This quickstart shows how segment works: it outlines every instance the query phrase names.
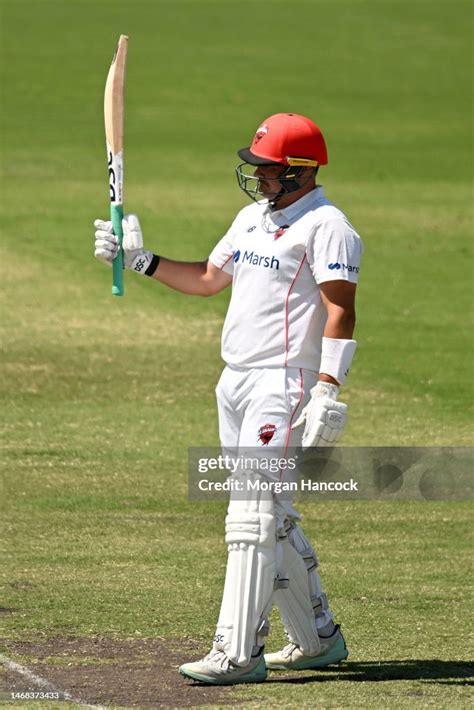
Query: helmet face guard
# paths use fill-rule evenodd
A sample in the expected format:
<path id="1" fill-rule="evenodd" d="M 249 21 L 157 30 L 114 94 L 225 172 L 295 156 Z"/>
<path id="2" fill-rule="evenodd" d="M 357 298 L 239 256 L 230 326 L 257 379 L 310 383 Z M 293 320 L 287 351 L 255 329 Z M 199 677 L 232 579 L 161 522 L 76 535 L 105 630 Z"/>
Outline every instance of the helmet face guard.
<path id="1" fill-rule="evenodd" d="M 280 166 L 285 168 L 281 174 L 271 179 L 279 182 L 280 186 L 280 190 L 269 197 L 268 193 L 264 194 L 261 189 L 261 183 L 262 179 L 250 173 L 256 166 L 243 162 L 236 167 L 236 174 L 239 186 L 251 199 L 257 202 L 264 197 L 268 197 L 270 205 L 275 206 L 280 199 L 286 195 L 297 191 L 307 184 L 313 178 L 312 173 L 305 182 L 298 182 L 299 175 L 307 169 L 308 165 L 296 165 Z M 317 173 L 317 165 L 315 170 Z"/>

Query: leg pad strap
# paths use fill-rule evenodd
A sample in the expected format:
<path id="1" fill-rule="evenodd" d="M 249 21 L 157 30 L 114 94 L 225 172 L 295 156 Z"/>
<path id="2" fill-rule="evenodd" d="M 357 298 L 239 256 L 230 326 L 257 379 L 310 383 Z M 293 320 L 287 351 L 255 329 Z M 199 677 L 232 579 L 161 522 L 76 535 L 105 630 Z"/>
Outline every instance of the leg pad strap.
<path id="1" fill-rule="evenodd" d="M 258 514 L 248 513 L 234 514 L 227 515 L 225 527 L 226 533 L 225 540 L 228 545 L 236 543 L 269 547 L 274 547 L 275 543 L 275 523 L 273 515 L 262 513 Z"/>

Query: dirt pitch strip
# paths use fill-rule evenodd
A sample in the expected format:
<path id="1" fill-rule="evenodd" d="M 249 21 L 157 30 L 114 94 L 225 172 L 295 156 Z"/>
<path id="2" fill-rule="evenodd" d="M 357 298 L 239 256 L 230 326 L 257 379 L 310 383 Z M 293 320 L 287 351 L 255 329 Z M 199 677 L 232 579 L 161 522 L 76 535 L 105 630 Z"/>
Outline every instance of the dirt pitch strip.
<path id="1" fill-rule="evenodd" d="M 189 681 L 178 674 L 178 668 L 181 663 L 202 657 L 207 652 L 199 643 L 191 639 L 176 639 L 166 640 L 158 638 L 120 640 L 104 638 L 75 638 L 68 637 L 50 639 L 40 643 L 0 640 L 1 658 L 4 670 L 0 679 L 0 695 L 6 699 L 10 693 L 43 692 L 59 692 L 62 699 L 87 707 L 105 710 L 109 706 L 145 708 L 181 708 L 208 705 L 226 706 L 239 704 L 232 688 L 212 687 Z"/>

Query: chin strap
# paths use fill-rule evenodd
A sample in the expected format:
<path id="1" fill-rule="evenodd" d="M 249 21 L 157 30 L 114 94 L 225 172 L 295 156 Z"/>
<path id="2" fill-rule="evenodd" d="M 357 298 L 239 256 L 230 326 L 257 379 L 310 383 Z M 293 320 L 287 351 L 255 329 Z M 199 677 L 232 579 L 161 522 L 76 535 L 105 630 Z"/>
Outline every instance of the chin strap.
<path id="1" fill-rule="evenodd" d="M 271 200 L 269 200 L 269 205 L 274 209 L 281 198 L 302 188 L 313 178 L 313 174 L 310 175 L 306 181 L 301 184 L 296 180 L 307 168 L 307 166 L 288 166 L 279 178 L 278 177 L 281 187 L 279 193 Z M 314 177 L 317 172 L 317 168 L 314 174 Z"/>
<path id="2" fill-rule="evenodd" d="M 286 195 L 296 191 L 302 187 L 297 181 L 297 178 L 304 168 L 288 166 L 279 178 L 281 188 L 278 194 L 268 203 L 274 208 L 279 200 Z"/>

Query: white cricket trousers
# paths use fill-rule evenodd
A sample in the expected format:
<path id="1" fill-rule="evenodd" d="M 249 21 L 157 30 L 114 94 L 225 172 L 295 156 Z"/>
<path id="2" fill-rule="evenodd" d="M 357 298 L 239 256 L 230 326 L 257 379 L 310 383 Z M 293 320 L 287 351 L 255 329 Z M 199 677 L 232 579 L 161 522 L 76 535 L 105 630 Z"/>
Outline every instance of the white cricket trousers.
<path id="1" fill-rule="evenodd" d="M 294 430 L 290 429 L 311 397 L 310 390 L 318 381 L 318 373 L 298 368 L 258 368 L 252 369 L 228 366 L 224 369 L 216 389 L 219 420 L 219 434 L 223 449 L 241 450 L 249 448 L 258 449 L 262 458 L 268 450 L 268 456 L 275 456 L 276 449 L 285 457 L 287 449 L 300 446 L 304 427 Z M 275 494 L 276 529 L 281 529 L 286 517 L 300 517 L 292 505 L 287 491 L 281 499 Z"/>

